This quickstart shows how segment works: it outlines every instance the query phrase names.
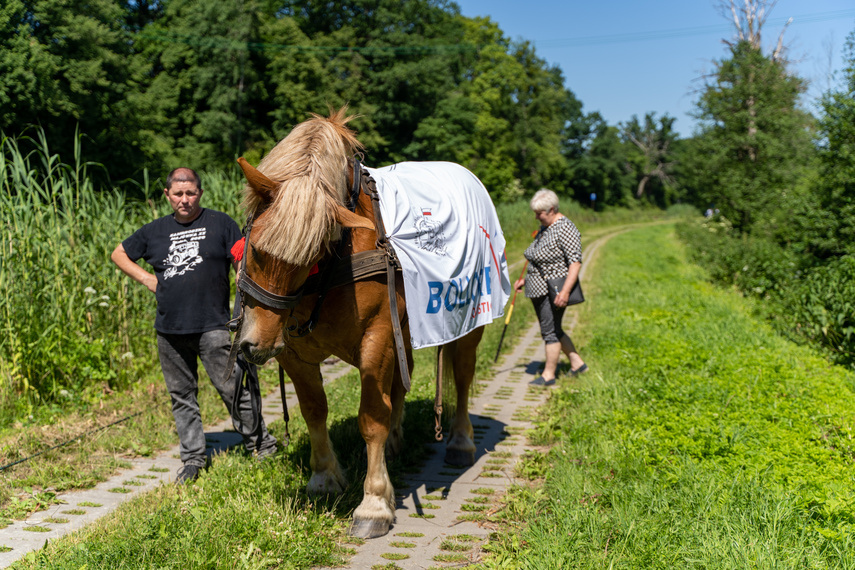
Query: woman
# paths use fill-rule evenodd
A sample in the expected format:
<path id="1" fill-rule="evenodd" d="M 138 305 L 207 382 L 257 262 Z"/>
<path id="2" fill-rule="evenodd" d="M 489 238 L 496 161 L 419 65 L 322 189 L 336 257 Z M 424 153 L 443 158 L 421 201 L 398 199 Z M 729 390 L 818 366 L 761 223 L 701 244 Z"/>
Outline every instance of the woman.
<path id="1" fill-rule="evenodd" d="M 562 330 L 561 321 L 568 302 L 571 290 L 578 279 L 582 259 L 580 233 L 573 223 L 558 211 L 559 203 L 557 195 L 551 190 L 541 189 L 531 199 L 530 206 L 541 226 L 534 240 L 524 254 L 529 263 L 525 277 L 520 278 L 514 285 L 517 292 L 525 286 L 525 295 L 532 300 L 539 320 L 542 337 L 545 343 L 546 362 L 541 376 L 534 383 L 549 385 L 554 384 L 560 352 L 564 352 L 570 361 L 571 374 L 575 376 L 586 371 L 588 367 L 580 356 L 568 335 Z M 560 290 L 553 291 L 554 297 L 552 301 L 547 281 L 565 277 Z"/>

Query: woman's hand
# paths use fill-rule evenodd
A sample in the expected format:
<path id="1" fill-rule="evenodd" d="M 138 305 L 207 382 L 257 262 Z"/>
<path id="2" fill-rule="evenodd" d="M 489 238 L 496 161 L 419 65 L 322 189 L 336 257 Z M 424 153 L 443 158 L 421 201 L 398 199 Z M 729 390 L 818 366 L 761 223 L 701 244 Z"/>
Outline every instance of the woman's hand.
<path id="1" fill-rule="evenodd" d="M 524 286 L 525 284 L 525 279 L 526 278 L 522 277 L 515 282 L 514 287 L 514 288 L 516 292 L 520 292 Z"/>
<path id="2" fill-rule="evenodd" d="M 554 299 L 553 304 L 557 307 L 566 307 L 568 303 L 569 299 L 569 292 L 560 291 Z"/>

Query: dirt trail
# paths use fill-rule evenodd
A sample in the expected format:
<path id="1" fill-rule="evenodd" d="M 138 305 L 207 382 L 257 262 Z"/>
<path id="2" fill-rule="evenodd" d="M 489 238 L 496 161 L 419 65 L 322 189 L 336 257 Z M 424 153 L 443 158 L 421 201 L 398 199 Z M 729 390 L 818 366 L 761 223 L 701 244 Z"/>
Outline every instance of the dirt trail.
<path id="1" fill-rule="evenodd" d="M 467 520 L 467 515 L 477 514 L 515 482 L 514 467 L 528 448 L 524 434 L 531 426 L 537 409 L 546 399 L 549 388 L 529 384 L 536 377 L 543 349 L 536 321 L 518 341 L 512 353 L 503 357 L 494 369 L 494 378 L 480 381 L 480 393 L 470 404 L 477 448 L 475 465 L 469 468 L 456 468 L 444 465 L 444 442 L 433 443 L 434 451 L 420 473 L 409 478 L 405 487 L 398 489 L 397 521 L 386 536 L 366 541 L 348 563 L 348 568 L 364 569 L 393 563 L 404 570 L 436 567 L 444 563 L 474 561 L 480 557 L 480 546 L 492 530 Z M 31 551 L 41 549 L 46 543 L 85 526 L 112 511 L 122 503 L 163 483 L 171 483 L 180 464 L 176 446 L 154 458 L 140 458 L 132 461 L 133 467 L 88 490 L 63 493 L 57 496 L 64 504 L 56 505 L 0 530 L 0 547 L 10 547 L 9 552 L 0 552 L 0 568 L 7 567 Z M 238 445 L 240 439 L 227 420 L 205 433 L 212 453 Z M 585 262 L 580 275 L 584 282 L 589 267 L 596 261 L 598 248 L 610 238 L 632 228 L 624 227 L 602 236 L 585 246 Z M 332 362 L 321 367 L 325 383 L 333 381 L 352 369 L 343 362 Z M 281 399 L 277 391 L 262 402 L 263 411 L 271 420 L 281 414 Z M 576 311 L 567 311 L 564 327 L 571 332 L 576 323 Z M 296 396 L 289 385 L 287 401 L 290 410 L 297 407 Z"/>

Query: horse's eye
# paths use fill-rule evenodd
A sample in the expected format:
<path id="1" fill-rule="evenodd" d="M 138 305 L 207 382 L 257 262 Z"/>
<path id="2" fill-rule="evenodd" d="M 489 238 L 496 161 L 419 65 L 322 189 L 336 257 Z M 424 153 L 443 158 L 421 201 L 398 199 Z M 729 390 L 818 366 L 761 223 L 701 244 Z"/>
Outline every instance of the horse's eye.
<path id="1" fill-rule="evenodd" d="M 262 270 L 265 264 L 264 261 L 264 256 L 260 254 L 260 253 L 254 245 L 250 244 L 250 248 L 252 253 L 253 259 L 258 266 L 259 266 Z"/>

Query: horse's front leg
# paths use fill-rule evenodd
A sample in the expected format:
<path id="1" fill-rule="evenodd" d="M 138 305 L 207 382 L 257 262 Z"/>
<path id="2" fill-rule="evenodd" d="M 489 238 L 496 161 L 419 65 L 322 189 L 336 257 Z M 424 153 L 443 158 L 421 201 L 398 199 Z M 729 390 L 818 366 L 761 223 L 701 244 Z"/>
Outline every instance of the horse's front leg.
<path id="1" fill-rule="evenodd" d="M 395 519 L 395 507 L 394 490 L 389 477 L 385 461 L 385 446 L 390 433 L 392 410 L 391 388 L 394 364 L 394 353 L 387 348 L 394 342 L 374 344 L 370 339 L 376 339 L 376 335 L 366 335 L 367 341 L 363 346 L 361 370 L 362 387 L 358 421 L 360 431 L 366 443 L 367 459 L 367 471 L 365 479 L 363 500 L 354 512 L 350 534 L 362 538 L 374 538 L 387 533 Z"/>
<path id="2" fill-rule="evenodd" d="M 313 472 L 307 486 L 307 492 L 311 494 L 337 494 L 342 492 L 346 485 L 346 480 L 332 446 L 327 426 L 328 406 L 319 364 L 312 364 L 301 361 L 291 349 L 287 348 L 276 358 L 292 381 L 300 404 L 300 409 L 308 428 L 311 446 L 310 466 Z"/>
<path id="3" fill-rule="evenodd" d="M 469 466 L 474 465 L 476 448 L 474 442 L 474 433 L 469 414 L 469 398 L 471 386 L 474 377 L 477 347 L 483 335 L 484 327 L 479 327 L 453 343 L 455 345 L 451 353 L 451 364 L 457 397 L 454 417 L 450 432 L 450 436 L 446 449 L 445 462 L 452 465 Z M 448 367 L 449 361 L 442 364 L 444 369 Z"/>
<path id="4" fill-rule="evenodd" d="M 404 443 L 403 425 L 404 413 L 404 402 L 406 394 L 403 384 L 402 376 L 397 363 L 394 367 L 394 372 L 391 390 L 392 414 L 391 418 L 390 433 L 386 443 L 386 456 L 389 458 L 395 457 L 402 451 Z M 412 377 L 413 363 L 412 354 L 408 349 L 407 355 L 408 369 Z M 405 337 L 405 342 L 409 347 L 409 339 Z"/>

